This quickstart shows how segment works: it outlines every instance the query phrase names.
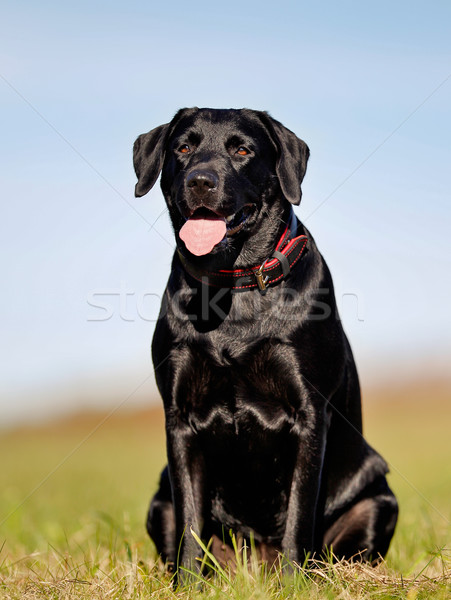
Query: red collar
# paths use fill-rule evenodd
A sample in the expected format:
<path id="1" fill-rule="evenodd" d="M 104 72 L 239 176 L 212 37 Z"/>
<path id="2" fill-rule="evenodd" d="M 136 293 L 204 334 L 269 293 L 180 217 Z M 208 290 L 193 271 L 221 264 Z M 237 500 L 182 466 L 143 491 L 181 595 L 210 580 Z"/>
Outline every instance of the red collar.
<path id="1" fill-rule="evenodd" d="M 297 220 L 292 210 L 288 223 L 272 254 L 262 264 L 246 269 L 210 271 L 200 269 L 187 260 L 179 250 L 178 254 L 185 271 L 195 279 L 206 285 L 221 288 L 229 288 L 237 292 L 258 289 L 262 295 L 266 294 L 268 287 L 278 283 L 288 276 L 293 266 L 301 257 L 306 247 L 307 239 L 306 235 L 295 236 L 297 229 Z"/>

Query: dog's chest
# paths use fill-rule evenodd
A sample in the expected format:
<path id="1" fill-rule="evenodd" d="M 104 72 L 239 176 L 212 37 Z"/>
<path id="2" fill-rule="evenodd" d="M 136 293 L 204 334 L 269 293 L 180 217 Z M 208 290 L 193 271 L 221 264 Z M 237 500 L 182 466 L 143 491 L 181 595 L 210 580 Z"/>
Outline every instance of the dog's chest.
<path id="1" fill-rule="evenodd" d="M 290 430 L 298 416 L 301 403 L 301 399 L 293 367 L 296 363 L 293 348 L 272 339 L 259 339 L 253 343 L 238 338 L 220 339 L 211 337 L 208 344 L 193 343 L 185 347 L 182 376 L 177 378 L 179 386 L 175 397 L 178 409 L 193 429 L 199 432 L 205 430 L 217 438 L 246 434 L 246 432 L 271 431 L 275 434 Z"/>

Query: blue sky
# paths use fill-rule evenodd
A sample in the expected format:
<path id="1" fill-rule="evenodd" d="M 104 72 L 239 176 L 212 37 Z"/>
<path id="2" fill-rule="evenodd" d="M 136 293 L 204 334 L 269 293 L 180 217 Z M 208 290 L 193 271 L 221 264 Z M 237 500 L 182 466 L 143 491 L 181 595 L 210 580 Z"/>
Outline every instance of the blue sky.
<path id="1" fill-rule="evenodd" d="M 448 2 L 380 2 L 376 4 L 349 2 L 231 2 L 223 3 L 80 2 L 73 4 L 50 2 L 9 2 L 3 7 L 0 28 L 1 176 L 2 219 L 0 224 L 2 288 L 0 317 L 2 330 L 0 404 L 3 421 L 26 419 L 84 407 L 90 403 L 135 402 L 153 393 L 149 347 L 160 296 L 168 276 L 173 240 L 159 189 L 135 200 L 131 148 L 136 135 L 168 121 L 180 106 L 247 107 L 267 110 L 309 143 L 311 154 L 301 206 L 295 211 L 311 230 L 332 271 L 343 320 L 364 382 L 447 370 L 451 354 L 450 281 L 451 78 L 449 25 L 451 6 Z M 91 305 L 106 305 L 106 312 Z"/>

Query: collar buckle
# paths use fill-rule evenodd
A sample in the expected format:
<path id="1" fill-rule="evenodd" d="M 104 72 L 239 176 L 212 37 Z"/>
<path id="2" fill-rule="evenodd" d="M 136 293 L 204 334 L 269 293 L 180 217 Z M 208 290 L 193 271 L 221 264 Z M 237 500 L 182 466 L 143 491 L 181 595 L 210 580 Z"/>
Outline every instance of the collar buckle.
<path id="1" fill-rule="evenodd" d="M 267 284 L 269 280 L 269 276 L 268 275 L 264 276 L 263 271 L 265 266 L 268 259 L 266 259 L 255 272 L 254 274 L 257 282 L 259 292 L 263 295 L 265 295 L 267 291 Z"/>

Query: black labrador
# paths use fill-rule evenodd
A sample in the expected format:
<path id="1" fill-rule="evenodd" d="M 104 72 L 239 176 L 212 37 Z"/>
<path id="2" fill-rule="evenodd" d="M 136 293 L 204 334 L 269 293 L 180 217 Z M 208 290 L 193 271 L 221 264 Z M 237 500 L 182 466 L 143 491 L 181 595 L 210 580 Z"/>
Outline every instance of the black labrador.
<path id="1" fill-rule="evenodd" d="M 136 196 L 143 196 L 153 187 L 161 171 L 161 185 L 175 233 L 177 246 L 152 345 L 155 374 L 165 407 L 168 462 L 149 510 L 147 528 L 163 559 L 174 566 L 182 580 L 184 569 L 197 569 L 202 552 L 191 531 L 207 541 L 213 538 L 213 552 L 226 563 L 230 554 L 230 532 L 255 545 L 262 558 L 272 562 L 279 551 L 291 561 L 302 563 L 307 555 L 330 548 L 335 556 L 375 561 L 386 554 L 397 521 L 397 502 L 386 481 L 387 464 L 362 438 L 360 388 L 352 353 L 338 316 L 331 275 L 310 233 L 294 215 L 291 206 L 299 204 L 309 151 L 305 143 L 267 113 L 248 109 L 181 109 L 170 122 L 139 136 L 134 145 L 134 165 L 137 176 Z"/>

